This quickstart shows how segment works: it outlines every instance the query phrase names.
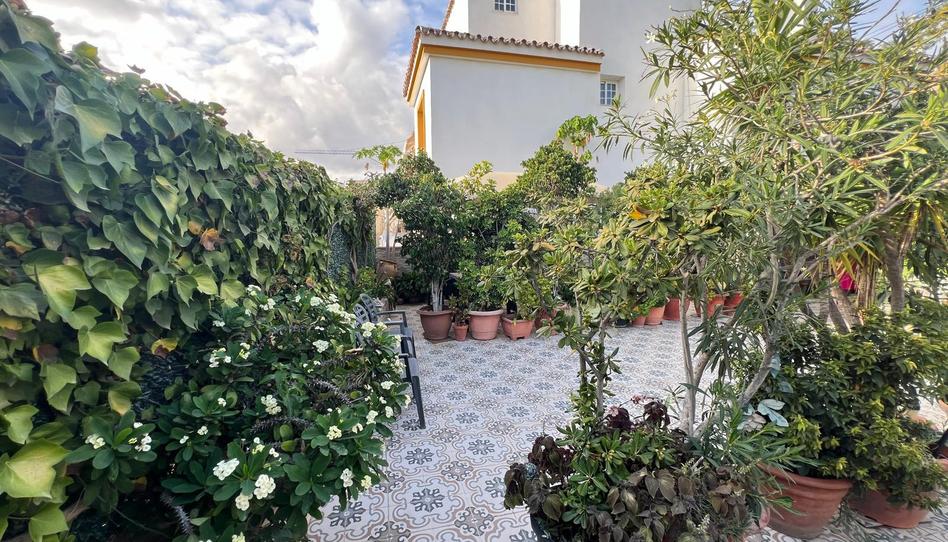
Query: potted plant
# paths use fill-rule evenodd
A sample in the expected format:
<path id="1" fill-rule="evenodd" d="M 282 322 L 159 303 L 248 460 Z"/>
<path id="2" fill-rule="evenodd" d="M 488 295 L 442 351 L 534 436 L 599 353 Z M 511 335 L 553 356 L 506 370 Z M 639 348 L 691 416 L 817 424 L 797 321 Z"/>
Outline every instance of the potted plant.
<path id="1" fill-rule="evenodd" d="M 501 297 L 496 285 L 496 280 L 494 276 L 495 268 L 490 264 L 478 267 L 472 265 L 470 273 L 476 284 L 469 311 L 470 335 L 477 340 L 493 340 L 497 335 L 501 318 L 504 312 L 501 308 Z"/>
<path id="2" fill-rule="evenodd" d="M 772 527 L 791 536 L 816 537 L 835 512 L 851 485 L 854 489 L 849 505 L 879 522 L 896 527 L 913 527 L 940 503 L 935 491 L 948 483 L 948 475 L 929 451 L 930 435 L 906 414 L 917 406 L 920 397 L 944 397 L 948 375 L 944 362 L 944 337 L 933 328 L 944 324 L 918 317 L 910 311 L 888 315 L 877 311 L 865 313 L 863 323 L 842 334 L 818 325 L 800 327 L 781 344 L 780 355 L 781 365 L 777 376 L 762 387 L 759 393 L 785 404 L 784 413 L 789 419 L 789 436 L 817 465 L 813 468 L 775 474 L 781 483 L 780 494 L 793 499 L 793 512 L 774 512 Z"/>
<path id="3" fill-rule="evenodd" d="M 663 281 L 659 280 L 655 284 L 651 289 L 644 305 L 650 308 L 646 314 L 645 325 L 650 326 L 661 325 L 665 313 L 666 305 L 668 301 L 669 290 Z"/>
<path id="4" fill-rule="evenodd" d="M 401 250 L 414 270 L 424 277 L 428 283 L 430 292 L 429 305 L 419 310 L 419 314 L 426 339 L 434 341 L 447 339 L 452 321 L 452 312 L 445 307 L 443 294 L 444 286 L 450 272 L 455 269 L 463 253 L 464 219 L 457 211 L 463 207 L 464 198 L 459 189 L 446 180 L 442 173 L 423 151 L 415 155 L 407 155 L 401 158 L 395 171 L 382 176 L 379 181 L 379 205 L 392 207 L 404 224 L 406 232 L 401 239 L 402 245 Z"/>
<path id="5" fill-rule="evenodd" d="M 528 279 L 524 274 L 508 268 L 502 275 L 497 277 L 498 287 L 501 295 L 507 302 L 508 306 L 513 306 L 514 310 L 504 315 L 501 322 L 504 334 L 512 340 L 526 338 L 532 334 L 539 305 L 536 292 Z"/>

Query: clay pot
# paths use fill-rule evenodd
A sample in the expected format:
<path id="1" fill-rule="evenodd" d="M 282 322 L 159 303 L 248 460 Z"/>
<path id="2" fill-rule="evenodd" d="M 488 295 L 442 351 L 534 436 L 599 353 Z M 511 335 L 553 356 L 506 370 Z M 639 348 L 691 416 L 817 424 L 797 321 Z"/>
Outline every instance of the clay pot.
<path id="1" fill-rule="evenodd" d="M 470 335 L 477 340 L 492 340 L 496 338 L 501 317 L 504 311 L 499 309 L 492 311 L 470 311 L 469 316 Z"/>
<path id="2" fill-rule="evenodd" d="M 532 334 L 534 327 L 534 320 L 514 319 L 503 317 L 501 321 L 502 327 L 505 335 L 512 340 L 522 339 L 528 337 Z"/>
<path id="3" fill-rule="evenodd" d="M 905 529 L 916 528 L 918 524 L 926 519 L 929 513 L 928 509 L 895 504 L 888 501 L 889 493 L 884 490 L 873 490 L 860 497 L 855 497 L 849 500 L 850 508 L 886 526 Z M 938 461 L 947 472 L 948 470 L 948 459 L 939 459 Z M 932 492 L 929 496 L 934 498 L 938 495 Z"/>
<path id="4" fill-rule="evenodd" d="M 793 474 L 782 470 L 773 469 L 766 466 L 762 469 L 775 477 L 778 488 L 775 492 L 775 497 L 789 497 L 792 501 L 792 509 L 777 508 L 771 509 L 770 527 L 789 536 L 806 539 L 813 538 L 819 535 L 837 512 L 841 503 L 852 487 L 852 482 L 848 480 L 832 479 L 823 479 Z"/>
<path id="5" fill-rule="evenodd" d="M 651 308 L 648 314 L 645 319 L 645 325 L 652 326 L 661 325 L 665 310 L 665 304 L 659 306 Z"/>
<path id="6" fill-rule="evenodd" d="M 687 314 L 687 311 L 690 304 L 690 300 L 686 299 L 684 310 L 680 310 L 680 298 L 676 297 L 669 299 L 665 306 L 664 314 L 663 316 L 664 320 L 673 321 L 680 321 L 681 314 L 683 313 Z"/>
<path id="7" fill-rule="evenodd" d="M 743 293 L 737 292 L 729 295 L 725 298 L 724 304 L 722 312 L 725 314 L 730 315 L 734 314 L 738 305 L 742 302 L 743 298 Z"/>
<path id="8" fill-rule="evenodd" d="M 645 324 L 646 320 L 646 316 L 638 316 L 632 320 L 632 326 L 635 327 L 643 327 Z"/>
<path id="9" fill-rule="evenodd" d="M 377 267 L 377 271 L 384 276 L 388 278 L 394 278 L 397 274 L 397 263 L 394 261 L 383 259 L 379 259 Z"/>
<path id="10" fill-rule="evenodd" d="M 708 314 L 713 316 L 717 308 L 723 305 L 725 301 L 724 295 L 716 295 L 708 299 Z"/>
<path id="11" fill-rule="evenodd" d="M 450 331 L 453 311 L 449 310 L 434 311 L 427 309 L 419 309 L 418 312 L 424 332 L 424 337 L 430 341 L 437 341 L 447 339 Z"/>
<path id="12" fill-rule="evenodd" d="M 469 327 L 467 324 L 454 324 L 454 334 L 455 340 L 460 341 L 464 341 L 466 340 Z"/>

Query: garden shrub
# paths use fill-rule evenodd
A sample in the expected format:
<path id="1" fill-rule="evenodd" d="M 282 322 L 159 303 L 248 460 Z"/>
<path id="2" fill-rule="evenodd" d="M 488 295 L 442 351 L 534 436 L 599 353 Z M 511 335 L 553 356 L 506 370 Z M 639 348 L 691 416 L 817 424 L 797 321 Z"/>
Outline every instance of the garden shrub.
<path id="1" fill-rule="evenodd" d="M 164 359 L 203 325 L 215 305 L 235 306 L 249 282 L 272 286 L 323 278 L 328 257 L 327 235 L 339 205 L 338 189 L 322 168 L 271 152 L 250 137 L 228 132 L 221 105 L 189 102 L 167 87 L 148 82 L 138 73 L 115 73 L 100 66 L 95 48 L 81 43 L 70 53 L 62 52 L 50 23 L 0 1 L 0 181 L 0 262 L 0 420 L 0 534 L 8 528 L 8 518 L 18 517 L 10 532 L 27 528 L 35 540 L 67 529 L 62 509 L 81 494 L 88 503 L 107 510 L 162 458 L 152 413 L 133 405 L 151 361 Z M 227 387 L 198 376 L 189 386 Z M 90 445 L 102 453 L 88 455 Z"/>
<path id="2" fill-rule="evenodd" d="M 757 398 L 773 398 L 785 404 L 782 414 L 789 422 L 788 435 L 818 465 L 802 474 L 814 476 L 851 479 L 858 490 L 886 489 L 896 503 L 936 507 L 940 501 L 925 493 L 948 484 L 948 477 L 929 452 L 930 434 L 908 417 L 908 412 L 919 408 L 920 398 L 948 400 L 948 347 L 943 329 L 947 309 L 937 303 L 913 300 L 914 308 L 890 316 L 874 310 L 866 315 L 863 323 L 847 333 L 832 332 L 823 327 L 800 326 L 781 344 L 779 372 L 760 389 Z"/>

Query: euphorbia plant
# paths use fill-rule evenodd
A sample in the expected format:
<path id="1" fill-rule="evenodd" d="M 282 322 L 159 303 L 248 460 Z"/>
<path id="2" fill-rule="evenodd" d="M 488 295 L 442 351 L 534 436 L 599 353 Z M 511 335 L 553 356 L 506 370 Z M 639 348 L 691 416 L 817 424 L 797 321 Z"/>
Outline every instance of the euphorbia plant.
<path id="1" fill-rule="evenodd" d="M 423 152 L 402 157 L 395 171 L 379 178 L 379 205 L 393 207 L 397 215 L 405 224 L 406 234 L 401 238 L 402 250 L 414 270 L 426 277 L 430 286 L 430 305 L 435 312 L 444 309 L 443 289 L 449 273 L 453 272 L 464 253 L 464 240 L 466 229 L 463 213 L 464 197 L 459 188 L 448 181 L 430 158 Z"/>

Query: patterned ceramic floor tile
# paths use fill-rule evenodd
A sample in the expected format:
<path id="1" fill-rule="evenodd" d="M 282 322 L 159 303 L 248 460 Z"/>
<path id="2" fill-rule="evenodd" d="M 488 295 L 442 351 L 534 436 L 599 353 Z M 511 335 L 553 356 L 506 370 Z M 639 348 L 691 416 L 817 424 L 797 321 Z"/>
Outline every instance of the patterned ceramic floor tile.
<path id="1" fill-rule="evenodd" d="M 512 342 L 501 336 L 493 341 L 443 342 L 435 345 L 422 340 L 416 311 L 407 311 L 416 334 L 427 427 L 421 430 L 412 405 L 397 422 L 394 435 L 387 443 L 388 478 L 344 512 L 328 506 L 325 518 L 310 525 L 310 539 L 319 541 L 442 542 L 531 542 L 535 540 L 526 511 L 503 509 L 503 475 L 510 462 L 523 461 L 536 435 L 556 432 L 556 427 L 569 419 L 569 393 L 576 388 L 577 370 L 573 353 L 557 348 L 557 338 L 531 338 Z M 677 324 L 614 330 L 609 345 L 620 350 L 622 373 L 613 381 L 611 404 L 622 403 L 634 395 L 664 397 L 682 381 L 680 332 Z M 842 513 L 818 542 L 948 541 L 948 515 L 943 509 L 917 528 L 906 531 L 874 527 L 852 513 Z M 768 542 L 790 542 L 796 539 L 768 531 L 761 537 Z"/>

